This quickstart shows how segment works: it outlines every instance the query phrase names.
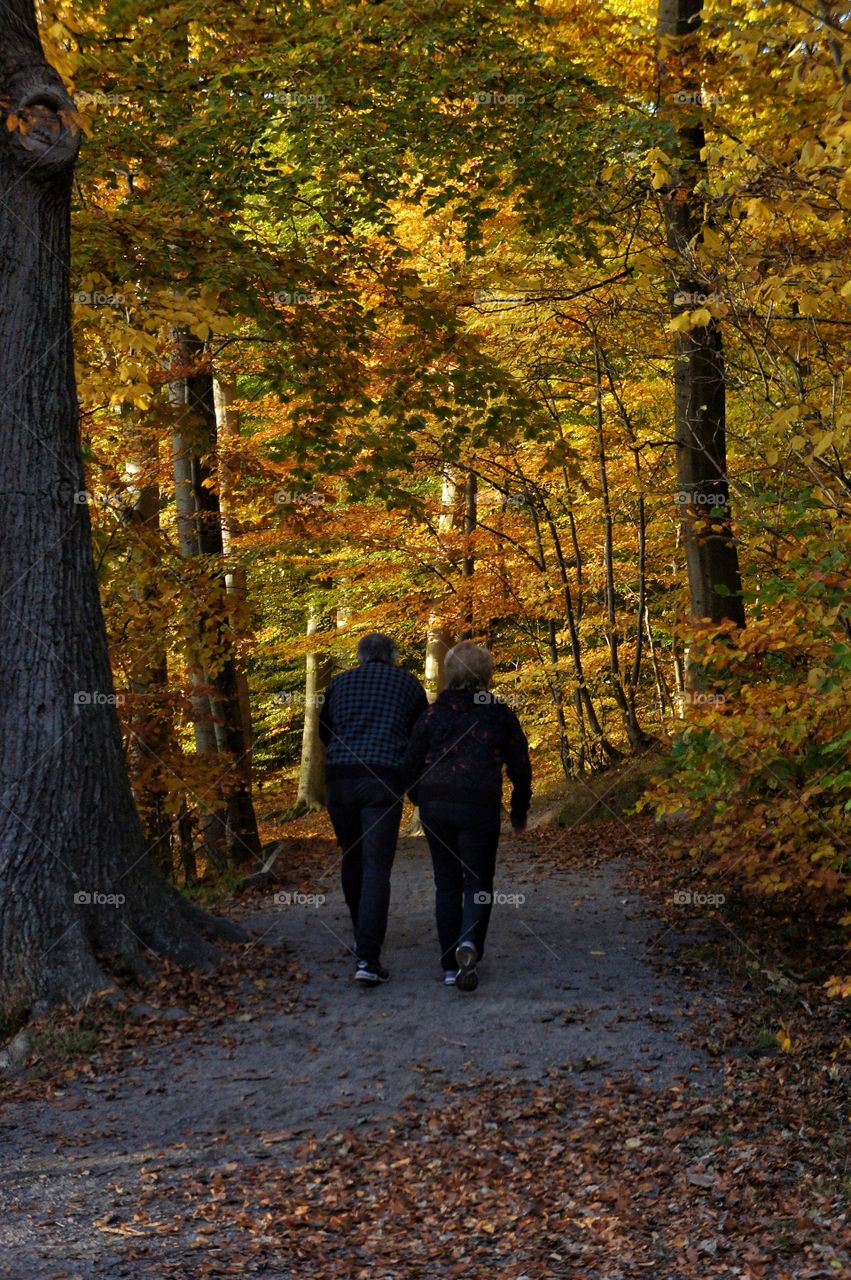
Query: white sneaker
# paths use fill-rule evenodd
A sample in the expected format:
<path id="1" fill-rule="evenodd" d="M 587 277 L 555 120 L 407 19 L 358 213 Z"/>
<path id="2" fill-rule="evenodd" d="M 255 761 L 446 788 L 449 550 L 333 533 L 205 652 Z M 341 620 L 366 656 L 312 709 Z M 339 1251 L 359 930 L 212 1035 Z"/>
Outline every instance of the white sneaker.
<path id="1" fill-rule="evenodd" d="M 456 962 L 459 966 L 455 984 L 461 991 L 472 992 L 477 988 L 478 978 L 476 967 L 478 956 L 475 945 L 470 941 L 464 941 L 456 949 L 455 956 Z"/>
<path id="2" fill-rule="evenodd" d="M 447 986 L 455 986 L 457 978 L 457 971 L 444 971 L 443 983 Z"/>
<path id="3" fill-rule="evenodd" d="M 355 981 L 369 985 L 377 985 L 387 982 L 390 976 L 388 971 L 379 964 L 360 960 L 354 976 Z"/>

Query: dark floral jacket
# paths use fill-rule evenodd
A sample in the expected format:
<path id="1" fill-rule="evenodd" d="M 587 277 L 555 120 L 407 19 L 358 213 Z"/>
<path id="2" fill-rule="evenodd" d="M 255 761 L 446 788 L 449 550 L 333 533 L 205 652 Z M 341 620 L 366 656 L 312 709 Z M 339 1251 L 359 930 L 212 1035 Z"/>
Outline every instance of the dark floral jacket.
<path id="1" fill-rule="evenodd" d="M 502 791 L 502 772 L 505 765 L 512 786 L 511 817 L 514 823 L 523 823 L 530 805 L 532 773 L 527 740 L 515 712 L 491 692 L 453 689 L 442 692 L 434 704 L 420 716 L 414 728 L 403 763 L 405 789 L 416 804 L 445 800 L 475 803 L 500 802 Z"/>

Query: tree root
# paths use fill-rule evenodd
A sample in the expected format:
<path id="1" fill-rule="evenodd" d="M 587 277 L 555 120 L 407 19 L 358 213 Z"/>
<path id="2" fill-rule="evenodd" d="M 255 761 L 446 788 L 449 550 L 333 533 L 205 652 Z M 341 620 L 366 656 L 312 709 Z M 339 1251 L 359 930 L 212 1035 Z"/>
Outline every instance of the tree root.
<path id="1" fill-rule="evenodd" d="M 180 903 L 181 914 L 197 929 L 212 938 L 230 942 L 250 942 L 251 936 L 250 932 L 226 918 L 207 912 L 185 899 L 181 898 Z"/>

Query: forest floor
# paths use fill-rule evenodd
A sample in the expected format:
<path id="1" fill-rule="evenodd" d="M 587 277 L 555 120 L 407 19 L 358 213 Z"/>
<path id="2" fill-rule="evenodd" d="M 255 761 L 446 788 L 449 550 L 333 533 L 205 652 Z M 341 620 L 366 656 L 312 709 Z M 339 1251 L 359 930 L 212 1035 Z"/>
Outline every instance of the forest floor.
<path id="1" fill-rule="evenodd" d="M 27 1072 L 4 1087 L 0 1121 L 0 1278 L 12 1280 L 136 1280 L 259 1275 L 275 1280 L 480 1280 L 632 1280 L 650 1274 L 657 1280 L 807 1280 L 850 1273 L 847 1077 L 836 1005 L 821 1001 L 817 985 L 773 969 L 716 909 L 673 903 L 651 823 L 612 821 L 565 833 L 543 827 L 503 843 L 489 946 L 475 995 L 443 987 L 437 965 L 430 868 L 424 840 L 407 838 L 400 844 L 385 956 L 393 978 L 381 989 L 357 990 L 334 847 L 326 827 L 310 820 L 278 889 L 241 897 L 230 908 L 253 931 L 253 943 L 232 947 L 218 976 L 168 974 L 144 998 L 160 1015 L 122 1020 L 113 1009 L 76 1015 L 38 1042 Z M 275 902 L 274 892 L 324 895 L 324 902 Z"/>

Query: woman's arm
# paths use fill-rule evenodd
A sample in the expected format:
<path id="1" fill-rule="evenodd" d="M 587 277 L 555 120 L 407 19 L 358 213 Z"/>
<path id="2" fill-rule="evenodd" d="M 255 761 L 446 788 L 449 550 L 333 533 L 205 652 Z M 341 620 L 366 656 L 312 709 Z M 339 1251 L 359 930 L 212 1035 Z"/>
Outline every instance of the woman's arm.
<path id="1" fill-rule="evenodd" d="M 527 739 L 516 715 L 512 709 L 505 707 L 507 720 L 505 733 L 504 756 L 509 779 L 512 784 L 512 793 L 510 811 L 512 826 L 516 829 L 524 829 L 530 805 L 532 792 L 532 771 Z"/>

